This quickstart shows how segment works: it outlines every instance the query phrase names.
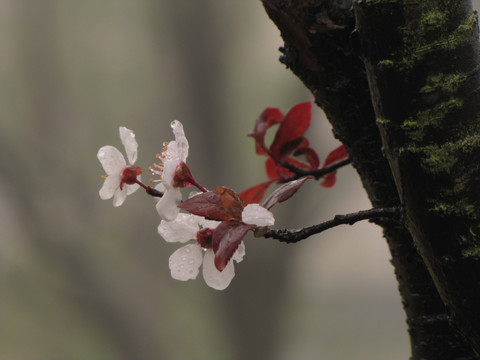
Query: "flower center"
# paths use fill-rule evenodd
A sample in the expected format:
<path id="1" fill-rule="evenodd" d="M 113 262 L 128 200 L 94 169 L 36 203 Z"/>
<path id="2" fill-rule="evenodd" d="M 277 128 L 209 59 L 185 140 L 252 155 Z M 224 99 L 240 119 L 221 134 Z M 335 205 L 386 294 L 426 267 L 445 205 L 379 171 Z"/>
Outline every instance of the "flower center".
<path id="1" fill-rule="evenodd" d="M 166 156 L 166 152 L 168 148 L 168 142 L 164 142 L 161 151 L 162 154 L 156 154 L 156 158 L 160 161 L 158 163 L 154 163 L 148 168 L 149 172 L 153 175 L 156 175 L 160 178 L 157 180 L 150 179 L 150 182 L 159 181 L 162 179 L 163 170 L 164 166 L 163 162 L 165 161 Z"/>
<path id="2" fill-rule="evenodd" d="M 209 228 L 205 228 L 197 232 L 197 241 L 200 246 L 205 249 L 211 248 L 213 230 Z"/>
<path id="3" fill-rule="evenodd" d="M 121 178 L 120 189 L 123 190 L 123 185 L 126 184 L 131 185 L 137 183 L 137 176 L 139 176 L 143 171 L 141 167 L 134 165 L 130 165 L 126 167 L 125 167 L 121 175 Z"/>

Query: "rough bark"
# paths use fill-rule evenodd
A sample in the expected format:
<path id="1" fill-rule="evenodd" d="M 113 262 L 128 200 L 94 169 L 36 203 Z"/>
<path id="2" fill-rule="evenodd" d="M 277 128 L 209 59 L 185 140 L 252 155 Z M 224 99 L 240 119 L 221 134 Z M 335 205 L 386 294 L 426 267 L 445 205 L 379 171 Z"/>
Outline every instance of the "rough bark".
<path id="1" fill-rule="evenodd" d="M 470 340 L 476 351 L 480 353 L 480 230 L 479 226 L 480 154 L 480 94 L 478 23 L 470 2 L 465 0 L 423 1 L 365 1 L 357 1 L 355 7 L 356 17 L 375 110 L 386 154 L 404 207 L 406 224 L 456 327 Z"/>
<path id="2" fill-rule="evenodd" d="M 350 1 L 335 0 L 262 0 L 267 13 L 279 28 L 285 43 L 281 60 L 300 78 L 313 94 L 317 103 L 325 112 L 333 127 L 335 135 L 344 143 L 369 197 L 374 206 L 399 206 L 400 202 L 395 182 L 388 162 L 383 154 L 381 137 L 377 125 L 364 66 L 351 45 L 356 43 L 355 20 Z M 390 249 L 401 296 L 406 313 L 412 350 L 412 359 L 471 359 L 475 358 L 463 337 L 450 327 L 443 303 L 426 268 L 422 259 L 417 252 L 409 232 L 403 224 L 389 220 L 379 223 L 383 228 Z"/>

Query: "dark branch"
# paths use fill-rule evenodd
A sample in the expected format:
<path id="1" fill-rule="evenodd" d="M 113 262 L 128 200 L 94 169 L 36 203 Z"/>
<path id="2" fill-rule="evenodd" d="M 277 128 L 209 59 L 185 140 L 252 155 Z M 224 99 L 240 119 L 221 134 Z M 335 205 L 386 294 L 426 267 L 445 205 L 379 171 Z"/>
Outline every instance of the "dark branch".
<path id="1" fill-rule="evenodd" d="M 320 169 L 308 170 L 304 170 L 297 167 L 286 162 L 281 165 L 296 174 L 294 176 L 284 179 L 280 182 L 287 182 L 291 181 L 307 176 L 312 176 L 317 180 L 329 173 L 333 172 L 342 167 L 351 163 L 351 159 L 347 159 L 340 161 L 331 165 Z"/>
<path id="2" fill-rule="evenodd" d="M 359 221 L 376 218 L 391 218 L 400 217 L 401 211 L 399 207 L 390 207 L 386 208 L 373 208 L 368 210 L 364 210 L 353 213 L 341 215 L 337 215 L 332 219 L 322 223 L 301 229 L 288 230 L 290 229 L 270 230 L 263 235 L 266 238 L 273 238 L 285 243 L 295 243 L 305 239 L 312 235 L 317 234 L 331 228 L 341 225 L 352 225 Z"/>
<path id="3" fill-rule="evenodd" d="M 149 186 L 145 188 L 147 194 L 148 194 L 154 197 L 162 197 L 163 195 L 164 194 L 160 191 L 153 188 Z"/>

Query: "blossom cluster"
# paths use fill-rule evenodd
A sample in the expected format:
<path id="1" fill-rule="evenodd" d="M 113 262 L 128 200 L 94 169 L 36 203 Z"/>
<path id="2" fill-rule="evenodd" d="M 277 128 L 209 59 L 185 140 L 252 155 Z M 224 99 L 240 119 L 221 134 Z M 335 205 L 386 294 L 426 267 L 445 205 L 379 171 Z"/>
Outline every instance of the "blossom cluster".
<path id="1" fill-rule="evenodd" d="M 277 109 L 267 108 L 256 122 L 254 131 L 249 135 L 254 137 L 257 155 L 267 155 L 266 170 L 269 181 L 254 186 L 239 194 L 226 187 L 218 187 L 210 191 L 196 181 L 186 163 L 189 150 L 189 145 L 182 123 L 176 119 L 171 124 L 175 140 L 164 143 L 156 162 L 147 169 L 155 177 L 150 183 L 157 183 L 153 188 L 141 181 L 142 168 L 136 165 L 138 145 L 133 131 L 121 126 L 119 132 L 126 153 L 127 161 L 117 148 L 107 145 L 99 149 L 97 156 L 106 173 L 104 182 L 99 192 L 100 198 L 104 200 L 113 198 L 114 207 L 122 205 L 128 195 L 132 194 L 141 187 L 156 200 L 155 207 L 161 219 L 157 232 L 168 242 L 185 244 L 170 255 L 169 264 L 172 278 L 184 281 L 197 278 L 201 266 L 204 280 L 211 287 L 218 290 L 227 288 L 235 275 L 234 262 L 241 262 L 245 254 L 244 236 L 249 232 L 274 226 L 275 220 L 271 207 L 290 198 L 308 178 L 290 179 L 296 168 L 312 170 L 318 169 L 320 163 L 317 155 L 303 135 L 310 123 L 311 111 L 311 102 L 296 105 L 285 116 Z M 347 157 L 343 146 L 331 152 L 324 166 Z M 273 142 L 269 147 L 264 144 L 266 130 L 275 124 L 280 124 Z M 183 201 L 181 188 L 195 186 L 199 191 Z M 275 182 L 287 182 L 264 199 L 268 187 Z M 324 176 L 324 186 L 332 186 L 336 176 L 331 172 Z M 306 161 L 299 160 L 298 156 L 304 156 Z"/>
<path id="2" fill-rule="evenodd" d="M 157 183 L 154 189 L 142 183 L 140 177 L 142 169 L 134 164 L 137 159 L 138 144 L 132 131 L 124 127 L 120 127 L 120 138 L 124 146 L 128 161 L 128 165 L 120 150 L 112 146 L 103 146 L 98 152 L 97 156 L 106 173 L 104 183 L 99 193 L 101 198 L 105 200 L 113 197 L 113 206 L 121 206 L 127 197 L 142 186 L 148 193 L 157 194 L 159 198 L 155 206 L 161 220 L 158 230 L 159 234 L 168 242 L 189 243 L 173 253 L 168 261 L 172 277 L 178 280 L 195 279 L 199 273 L 199 268 L 203 263 L 203 275 L 207 285 L 219 290 L 226 288 L 234 277 L 234 268 L 233 263 L 242 261 L 245 251 L 242 240 L 246 233 L 257 228 L 274 224 L 274 218 L 271 212 L 257 204 L 244 206 L 239 196 L 229 189 L 224 188 L 223 195 L 213 192 L 209 192 L 195 181 L 186 163 L 189 147 L 182 124 L 176 120 L 171 123 L 175 140 L 165 143 L 161 155 L 156 156 L 161 161 L 149 168 L 151 173 L 158 176 Z M 183 202 L 180 188 L 194 185 L 203 191 Z M 189 213 L 180 213 L 179 205 L 182 203 L 184 208 L 189 205 Z M 210 208 L 205 211 L 204 201 L 210 201 Z M 224 202 L 231 195 L 237 202 Z M 217 197 L 220 201 L 213 203 L 213 197 Z M 233 236 L 235 240 L 225 245 Z M 227 224 L 227 232 L 222 224 Z M 194 215 L 200 211 L 202 216 Z"/>

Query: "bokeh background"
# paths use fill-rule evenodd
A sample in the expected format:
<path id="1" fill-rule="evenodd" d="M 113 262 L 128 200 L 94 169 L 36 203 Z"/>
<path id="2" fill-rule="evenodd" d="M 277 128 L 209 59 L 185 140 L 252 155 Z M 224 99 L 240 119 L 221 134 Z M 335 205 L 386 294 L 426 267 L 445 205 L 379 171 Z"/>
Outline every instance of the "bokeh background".
<path id="1" fill-rule="evenodd" d="M 0 331 L 0 359 L 17 360 L 134 360 L 338 359 L 408 359 L 409 350 L 406 326 L 386 245 L 377 227 L 368 223 L 334 229 L 295 245 L 250 237 L 246 239 L 246 258 L 236 266 L 237 274 L 229 288 L 221 293 L 206 286 L 202 278 L 184 283 L 170 279 L 168 256 L 179 246 L 165 243 L 155 231 L 159 222 L 152 199 L 139 190 L 118 209 L 98 197 L 103 171 L 95 156 L 101 146 L 108 144 L 121 148 L 117 127 L 125 126 L 134 130 L 140 147 L 138 164 L 145 168 L 153 162 L 164 141 L 173 139 L 169 123 L 175 118 L 183 122 L 190 145 L 189 164 L 197 179 L 210 189 L 223 184 L 239 191 L 264 180 L 263 159 L 255 156 L 253 140 L 245 136 L 262 110 L 270 105 L 286 111 L 295 103 L 312 99 L 299 81 L 277 61 L 282 40 L 258 1 L 170 0 L 0 0 Z M 275 207 L 278 227 L 301 227 L 320 222 L 337 214 L 370 207 L 357 176 L 351 168 L 340 169 L 337 186 L 329 190 L 309 182 L 293 200 Z M 322 159 L 338 144 L 320 110 L 316 109 L 309 135 Z"/>

